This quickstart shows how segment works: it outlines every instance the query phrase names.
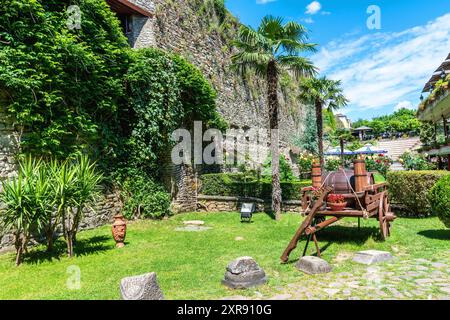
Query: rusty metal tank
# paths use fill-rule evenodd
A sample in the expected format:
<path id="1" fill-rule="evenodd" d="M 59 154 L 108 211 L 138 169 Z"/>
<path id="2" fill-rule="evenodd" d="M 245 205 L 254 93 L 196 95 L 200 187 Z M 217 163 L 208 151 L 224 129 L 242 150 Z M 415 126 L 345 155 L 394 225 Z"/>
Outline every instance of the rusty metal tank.
<path id="1" fill-rule="evenodd" d="M 352 188 L 356 191 L 355 179 L 355 175 L 353 170 L 344 169 L 333 172 L 326 172 L 323 176 L 323 181 L 325 181 L 324 186 L 329 186 L 333 187 L 335 194 L 353 194 Z M 371 185 L 374 184 L 373 178 L 373 174 L 369 172 L 370 173 L 366 173 L 367 177 L 367 185 Z"/>

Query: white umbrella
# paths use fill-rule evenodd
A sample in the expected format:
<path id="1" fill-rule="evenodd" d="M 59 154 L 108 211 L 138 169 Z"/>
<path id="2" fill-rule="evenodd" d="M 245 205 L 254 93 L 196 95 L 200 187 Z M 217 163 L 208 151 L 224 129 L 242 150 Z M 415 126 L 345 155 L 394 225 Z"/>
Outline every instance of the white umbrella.
<path id="1" fill-rule="evenodd" d="M 336 148 L 331 149 L 324 153 L 325 155 L 332 156 L 340 156 L 341 154 L 341 149 L 340 147 L 336 147 Z M 346 149 L 344 149 L 344 155 L 351 155 L 355 154 L 353 152 Z"/>
<path id="2" fill-rule="evenodd" d="M 365 146 L 355 151 L 354 150 L 354 154 L 384 154 L 388 153 L 388 151 L 376 147 L 370 144 L 366 144 Z"/>

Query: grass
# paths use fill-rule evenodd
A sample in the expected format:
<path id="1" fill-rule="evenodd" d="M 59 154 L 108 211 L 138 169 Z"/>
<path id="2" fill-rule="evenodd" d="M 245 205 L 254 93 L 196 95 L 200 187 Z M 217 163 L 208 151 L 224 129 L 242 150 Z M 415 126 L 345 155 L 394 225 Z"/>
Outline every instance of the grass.
<path id="1" fill-rule="evenodd" d="M 119 299 L 119 282 L 123 277 L 155 271 L 167 299 L 212 299 L 236 295 L 235 291 L 228 290 L 220 283 L 228 263 L 239 256 L 253 256 L 270 278 L 268 285 L 257 289 L 270 296 L 271 292 L 292 283 L 305 280 L 309 277 L 295 270 L 293 263 L 303 250 L 304 240 L 299 244 L 299 248 L 292 253 L 290 263 L 281 265 L 279 258 L 300 223 L 301 216 L 292 214 L 284 215 L 282 221 L 277 222 L 264 214 L 255 215 L 252 224 L 241 224 L 237 213 L 219 213 L 211 214 L 193 213 L 173 217 L 165 221 L 137 221 L 129 224 L 125 249 L 116 249 L 108 226 L 80 233 L 75 251 L 76 257 L 69 259 L 64 256 L 64 242 L 57 242 L 58 253 L 52 256 L 45 253 L 42 247 L 31 250 L 23 265 L 14 267 L 14 254 L 0 255 L 0 299 Z M 374 249 L 391 251 L 405 259 L 423 258 L 436 261 L 448 258 L 450 233 L 437 218 L 419 219 L 400 218 L 394 224 L 392 237 L 386 242 L 379 241 L 377 220 L 361 221 L 361 230 L 357 231 L 357 219 L 348 219 L 318 235 L 324 258 L 330 262 L 341 252 L 353 252 L 366 249 Z M 178 232 L 174 229 L 182 225 L 182 220 L 202 219 L 213 229 L 203 232 Z M 71 290 L 67 288 L 68 266 L 78 266 L 81 271 L 81 290 Z M 333 273 L 353 271 L 362 267 L 350 261 L 334 264 Z M 254 297 L 255 290 L 238 291 L 240 295 Z M 243 237 L 244 241 L 236 241 L 235 237 Z M 314 253 L 312 245 L 309 254 Z"/>

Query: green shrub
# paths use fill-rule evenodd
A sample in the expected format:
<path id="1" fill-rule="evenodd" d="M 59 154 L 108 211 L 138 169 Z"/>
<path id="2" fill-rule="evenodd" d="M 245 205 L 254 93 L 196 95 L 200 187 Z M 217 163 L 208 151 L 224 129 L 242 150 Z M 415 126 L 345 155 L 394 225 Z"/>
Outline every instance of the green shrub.
<path id="1" fill-rule="evenodd" d="M 143 172 L 139 172 L 139 174 L 133 174 L 127 177 L 122 186 L 123 190 L 122 195 L 124 199 L 124 215 L 128 218 L 161 218 L 170 215 L 170 205 L 171 203 L 170 194 L 166 192 L 162 186 L 158 184 L 150 177 Z"/>
<path id="2" fill-rule="evenodd" d="M 290 181 L 294 179 L 295 178 L 293 174 L 291 166 L 289 164 L 287 159 L 285 155 L 281 154 L 280 153 L 279 166 L 280 176 L 280 180 L 285 181 Z M 272 175 L 272 158 L 270 154 L 267 159 L 265 161 L 263 165 L 263 170 L 262 175 L 264 176 L 271 177 Z"/>
<path id="3" fill-rule="evenodd" d="M 431 205 L 428 196 L 429 191 L 436 183 L 441 178 L 449 174 L 447 171 L 393 171 L 388 173 L 387 180 L 389 184 L 389 193 L 391 197 L 391 202 L 401 205 L 407 210 L 409 215 L 420 216 L 428 216 L 432 214 Z"/>
<path id="4" fill-rule="evenodd" d="M 410 152 L 406 152 L 402 155 L 401 155 L 399 159 L 402 164 L 406 170 L 432 170 L 436 169 L 436 165 L 428 161 L 425 156 L 421 154 L 417 155 Z"/>
<path id="5" fill-rule="evenodd" d="M 310 175 L 312 170 L 312 166 L 315 159 L 315 156 L 311 154 L 307 153 L 303 153 L 299 156 L 298 161 L 298 166 L 301 174 L 305 174 Z"/>
<path id="6" fill-rule="evenodd" d="M 341 164 L 341 159 L 337 157 L 328 157 L 325 162 L 324 167 L 327 172 L 337 171 L 339 168 Z"/>
<path id="7" fill-rule="evenodd" d="M 438 215 L 441 220 L 446 226 L 446 227 L 450 228 L 450 175 L 447 175 L 439 180 L 436 184 L 430 191 L 428 196 L 431 206 L 433 214 Z"/>
<path id="8" fill-rule="evenodd" d="M 267 200 L 272 198 L 272 184 L 270 179 L 266 178 L 258 180 L 255 176 L 240 174 L 220 174 L 210 174 L 202 175 L 201 178 L 202 185 L 200 191 L 203 195 L 220 196 L 241 196 L 254 197 Z M 284 200 L 298 200 L 300 197 L 300 192 L 303 187 L 312 185 L 310 180 L 295 180 L 291 181 L 281 181 L 282 196 Z"/>
<path id="9" fill-rule="evenodd" d="M 378 172 L 385 177 L 387 177 L 388 171 L 389 171 L 392 164 L 393 164 L 393 160 L 389 157 L 382 154 L 378 154 L 380 155 L 376 155 L 368 156 L 366 158 L 366 165 L 367 171 L 372 172 Z"/>

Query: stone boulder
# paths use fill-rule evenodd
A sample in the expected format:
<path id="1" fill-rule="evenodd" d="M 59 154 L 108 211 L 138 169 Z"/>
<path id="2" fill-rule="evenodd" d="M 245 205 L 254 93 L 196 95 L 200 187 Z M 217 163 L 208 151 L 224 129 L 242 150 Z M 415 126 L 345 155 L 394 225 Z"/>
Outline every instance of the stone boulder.
<path id="1" fill-rule="evenodd" d="M 296 265 L 297 269 L 303 272 L 311 275 L 316 274 L 322 274 L 331 272 L 332 268 L 328 263 L 328 262 L 320 258 L 312 256 L 307 256 L 300 258 Z"/>
<path id="2" fill-rule="evenodd" d="M 228 264 L 224 278 L 222 281 L 223 284 L 230 288 L 235 289 L 244 289 L 261 285 L 267 282 L 267 278 L 265 272 L 259 266 L 253 258 L 249 257 L 242 257 L 235 260 Z"/>
<path id="3" fill-rule="evenodd" d="M 391 254 L 392 253 L 382 251 L 372 250 L 366 250 L 368 251 L 363 251 L 357 252 L 354 258 L 353 257 L 353 261 L 362 264 L 369 265 L 377 263 L 384 262 L 391 260 L 393 258 Z"/>
<path id="4" fill-rule="evenodd" d="M 121 294 L 123 300 L 165 300 L 162 292 L 157 281 L 156 273 L 149 273 L 147 274 L 132 277 L 128 277 L 121 280 L 120 288 Z"/>

